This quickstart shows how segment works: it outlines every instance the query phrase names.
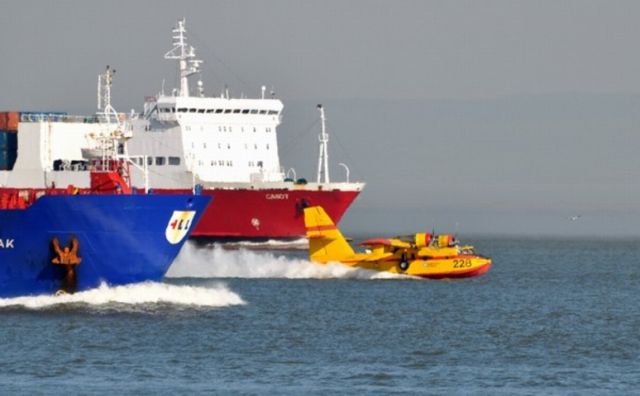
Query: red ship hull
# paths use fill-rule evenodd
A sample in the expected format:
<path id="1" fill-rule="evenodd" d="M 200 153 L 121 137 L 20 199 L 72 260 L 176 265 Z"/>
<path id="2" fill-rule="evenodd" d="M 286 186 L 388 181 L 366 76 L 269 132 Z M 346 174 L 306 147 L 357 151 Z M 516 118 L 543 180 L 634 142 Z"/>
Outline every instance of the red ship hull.
<path id="1" fill-rule="evenodd" d="M 301 238 L 306 235 L 303 211 L 304 207 L 317 205 L 322 206 L 335 223 L 339 222 L 345 212 L 359 194 L 360 191 L 289 189 L 226 189 L 206 188 L 202 191 L 202 195 L 213 195 L 214 204 L 209 206 L 201 218 L 196 228 L 192 233 L 192 237 L 208 238 L 259 239 L 286 239 Z M 182 194 L 192 192 L 185 189 L 153 189 L 156 194 Z"/>

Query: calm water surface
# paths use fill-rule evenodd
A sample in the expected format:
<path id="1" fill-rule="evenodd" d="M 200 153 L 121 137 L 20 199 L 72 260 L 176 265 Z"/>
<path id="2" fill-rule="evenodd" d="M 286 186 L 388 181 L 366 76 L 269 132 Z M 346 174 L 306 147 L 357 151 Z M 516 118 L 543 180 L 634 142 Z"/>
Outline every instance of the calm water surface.
<path id="1" fill-rule="evenodd" d="M 263 252 L 189 247 L 166 283 L 102 290 L 62 303 L 52 303 L 50 299 L 0 300 L 0 394 L 117 393 L 291 393 L 342 393 L 523 394 L 626 394 L 640 392 L 640 269 L 640 241 L 618 241 L 480 238 L 473 241 L 480 251 L 494 258 L 493 269 L 481 278 L 458 281 L 438 281 L 407 279 L 379 279 L 370 273 L 318 268 L 305 261 L 303 252 Z"/>

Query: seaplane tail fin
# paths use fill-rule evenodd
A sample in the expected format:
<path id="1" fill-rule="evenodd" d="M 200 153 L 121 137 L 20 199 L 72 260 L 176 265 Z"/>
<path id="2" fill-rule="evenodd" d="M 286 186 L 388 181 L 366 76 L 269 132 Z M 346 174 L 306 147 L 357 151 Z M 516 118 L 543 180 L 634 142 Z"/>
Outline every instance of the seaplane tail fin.
<path id="1" fill-rule="evenodd" d="M 322 207 L 318 206 L 310 207 L 304 209 L 304 217 L 306 230 L 306 234 L 309 240 L 309 256 L 312 261 L 326 262 L 331 261 L 339 261 L 355 254 L 355 252 L 343 236 L 332 220 L 327 214 Z"/>

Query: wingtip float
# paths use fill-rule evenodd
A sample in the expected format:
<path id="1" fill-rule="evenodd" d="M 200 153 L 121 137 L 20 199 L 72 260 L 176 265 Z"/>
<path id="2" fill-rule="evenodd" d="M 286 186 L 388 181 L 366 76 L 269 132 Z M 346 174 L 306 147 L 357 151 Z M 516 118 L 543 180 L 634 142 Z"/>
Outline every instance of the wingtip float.
<path id="1" fill-rule="evenodd" d="M 360 244 L 368 249 L 365 253 L 356 253 L 321 206 L 313 206 L 304 209 L 306 233 L 309 240 L 309 259 L 317 263 L 339 262 L 347 266 L 435 279 L 448 278 L 464 278 L 482 275 L 490 269 L 492 263 L 491 259 L 477 255 L 472 246 L 459 246 L 453 235 L 442 235 L 436 236 L 426 233 L 420 233 L 405 237 L 368 239 Z"/>

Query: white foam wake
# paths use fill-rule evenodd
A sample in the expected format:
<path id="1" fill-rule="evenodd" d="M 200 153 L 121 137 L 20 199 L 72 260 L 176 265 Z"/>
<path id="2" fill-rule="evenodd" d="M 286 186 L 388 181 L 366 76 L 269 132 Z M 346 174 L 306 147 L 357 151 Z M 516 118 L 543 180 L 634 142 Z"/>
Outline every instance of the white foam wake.
<path id="1" fill-rule="evenodd" d="M 410 278 L 404 275 L 353 268 L 337 263 L 323 265 L 314 263 L 304 259 L 275 254 L 271 252 L 259 252 L 242 249 L 238 250 L 228 250 L 216 245 L 203 248 L 188 243 L 183 248 L 178 258 L 167 273 L 167 277 L 224 278 L 278 278 L 301 279 L 330 279 L 334 278 L 365 279 Z"/>
<path id="2" fill-rule="evenodd" d="M 20 306 L 31 309 L 42 309 L 63 304 L 79 303 L 94 306 L 102 306 L 110 304 L 138 305 L 161 304 L 201 307 L 221 307 L 244 304 L 242 298 L 222 284 L 218 284 L 212 287 L 199 287 L 180 285 L 174 285 L 152 282 L 146 282 L 132 285 L 110 287 L 104 284 L 94 289 L 73 294 L 30 296 L 0 299 L 0 307 Z"/>
<path id="3" fill-rule="evenodd" d="M 259 250 L 308 250 L 309 246 L 308 240 L 305 237 L 289 241 L 277 240 L 269 240 L 260 242 L 254 241 L 248 241 L 226 242 L 221 245 L 225 248 L 237 249 L 241 248 Z"/>

